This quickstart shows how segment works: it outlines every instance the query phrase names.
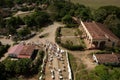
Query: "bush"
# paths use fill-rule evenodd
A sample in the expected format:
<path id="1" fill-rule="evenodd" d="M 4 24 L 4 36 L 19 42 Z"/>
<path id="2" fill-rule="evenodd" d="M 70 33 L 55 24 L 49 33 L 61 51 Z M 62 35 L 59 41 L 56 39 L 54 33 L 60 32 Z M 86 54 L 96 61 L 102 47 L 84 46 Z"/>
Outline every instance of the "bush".
<path id="1" fill-rule="evenodd" d="M 72 45 L 74 44 L 70 41 L 66 41 L 66 43 L 62 43 L 60 44 L 61 46 L 70 50 L 84 50 L 85 48 L 85 46 L 83 45 Z"/>
<path id="2" fill-rule="evenodd" d="M 60 39 L 61 36 L 60 31 L 61 33 L 61 28 L 63 27 L 58 27 L 56 30 L 56 35 L 55 40 L 59 45 L 61 42 L 61 37 Z"/>
<path id="3" fill-rule="evenodd" d="M 11 45 L 1 45 L 0 48 L 0 58 L 4 56 L 4 55 L 7 51 L 10 46 Z"/>
<path id="4" fill-rule="evenodd" d="M 66 27 L 68 28 L 72 28 L 75 27 L 73 28 L 78 27 L 78 24 L 66 24 L 65 28 Z"/>
<path id="5" fill-rule="evenodd" d="M 118 47 L 106 47 L 105 51 L 106 50 L 107 51 L 116 52 L 116 53 L 120 52 L 120 48 Z"/>
<path id="6" fill-rule="evenodd" d="M 56 43 L 60 44 L 61 42 L 61 38 L 59 37 L 60 38 L 56 37 L 55 39 Z"/>
<path id="7" fill-rule="evenodd" d="M 111 54 L 113 52 L 107 51 L 100 51 L 93 53 L 94 54 Z"/>
<path id="8" fill-rule="evenodd" d="M 62 27 L 58 27 L 56 31 L 56 37 L 61 37 L 63 35 L 60 34 L 61 30 Z"/>

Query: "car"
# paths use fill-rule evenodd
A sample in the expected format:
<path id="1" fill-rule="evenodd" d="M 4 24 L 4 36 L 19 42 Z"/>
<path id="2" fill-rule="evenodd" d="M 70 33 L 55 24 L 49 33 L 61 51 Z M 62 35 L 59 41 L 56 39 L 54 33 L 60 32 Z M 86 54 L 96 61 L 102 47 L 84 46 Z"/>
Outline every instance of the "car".
<path id="1" fill-rule="evenodd" d="M 55 79 L 55 76 L 54 75 L 50 76 L 53 78 L 51 79 Z"/>

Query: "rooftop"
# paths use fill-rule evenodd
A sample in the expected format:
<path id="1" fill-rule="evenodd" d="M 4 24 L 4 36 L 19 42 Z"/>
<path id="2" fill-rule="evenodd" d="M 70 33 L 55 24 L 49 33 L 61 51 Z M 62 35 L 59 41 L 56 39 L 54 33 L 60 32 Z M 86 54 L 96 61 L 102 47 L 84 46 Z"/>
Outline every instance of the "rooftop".
<path id="1" fill-rule="evenodd" d="M 119 38 L 114 35 L 106 26 L 106 25 L 100 23 L 94 22 L 83 22 L 85 26 L 93 38 L 94 39 L 108 39 L 109 38 L 111 40 L 119 40 Z"/>
<path id="2" fill-rule="evenodd" d="M 24 46 L 22 45 L 24 44 L 16 44 L 18 45 L 13 45 L 15 46 L 11 47 L 10 48 L 8 51 L 9 54 L 17 54 L 18 55 L 20 53 Z"/>
<path id="3" fill-rule="evenodd" d="M 18 56 L 18 58 L 30 58 L 34 50 L 35 46 L 33 45 L 27 44 L 29 45 L 25 45 Z"/>
<path id="4" fill-rule="evenodd" d="M 113 53 L 114 54 L 95 54 L 95 55 L 97 59 L 100 64 L 109 63 L 120 63 L 120 60 L 117 58 L 120 57 L 120 55 L 117 55 Z"/>
<path id="5" fill-rule="evenodd" d="M 27 44 L 21 44 L 23 43 L 15 45 L 14 46 L 10 48 L 8 52 L 9 54 L 13 54 L 17 56 L 19 58 L 30 58 L 35 48 L 35 45 Z"/>

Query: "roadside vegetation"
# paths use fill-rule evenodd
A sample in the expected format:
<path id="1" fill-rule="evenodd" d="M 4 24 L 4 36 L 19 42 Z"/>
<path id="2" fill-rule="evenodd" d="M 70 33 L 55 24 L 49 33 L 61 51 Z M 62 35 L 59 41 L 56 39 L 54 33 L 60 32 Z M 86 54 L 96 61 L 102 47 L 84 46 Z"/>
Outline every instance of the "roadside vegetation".
<path id="1" fill-rule="evenodd" d="M 0 58 L 4 56 L 4 54 L 8 51 L 8 47 L 9 49 L 10 45 L 3 45 L 0 41 Z"/>
<path id="2" fill-rule="evenodd" d="M 78 59 L 74 57 L 75 56 L 70 53 L 69 54 L 69 58 L 71 67 L 73 74 L 74 80 L 84 80 L 82 79 L 87 80 L 92 80 L 92 77 L 91 79 L 89 75 L 90 71 L 87 70 L 85 65 L 83 64 L 82 60 L 78 60 Z"/>

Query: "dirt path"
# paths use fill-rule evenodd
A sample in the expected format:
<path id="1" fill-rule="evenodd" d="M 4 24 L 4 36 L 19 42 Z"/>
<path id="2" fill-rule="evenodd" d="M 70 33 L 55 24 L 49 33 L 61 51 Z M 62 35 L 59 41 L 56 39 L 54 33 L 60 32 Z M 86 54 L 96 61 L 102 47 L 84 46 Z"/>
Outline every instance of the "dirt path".
<path id="1" fill-rule="evenodd" d="M 35 36 L 32 38 L 28 40 L 25 41 L 36 42 L 40 42 L 38 41 L 45 43 L 46 39 L 47 40 L 51 42 L 55 43 L 55 33 L 57 28 L 61 26 L 65 26 L 63 24 L 58 22 L 54 22 L 53 24 L 48 26 L 49 27 L 44 28 L 44 31 L 40 33 L 39 33 Z M 46 34 L 44 33 L 48 33 L 48 36 L 44 38 L 40 38 L 38 37 L 42 34 Z"/>
<path id="2" fill-rule="evenodd" d="M 78 60 L 80 60 L 81 60 L 84 65 L 85 65 L 88 70 L 90 70 L 95 69 L 93 68 L 97 65 L 93 63 L 92 59 L 92 55 L 90 55 L 90 53 L 98 51 L 99 50 L 88 50 L 84 51 L 70 51 L 71 54 L 74 55 L 74 56 L 77 60 L 78 58 L 77 63 L 79 64 L 81 62 L 79 61 Z"/>
<path id="3" fill-rule="evenodd" d="M 0 41 L 1 43 L 2 41 L 2 44 L 6 45 L 7 44 L 11 45 L 15 42 L 10 39 L 1 38 Z"/>
<path id="4" fill-rule="evenodd" d="M 55 43 L 55 33 L 57 28 L 61 26 L 65 26 L 63 24 L 55 22 L 54 24 L 47 27 L 44 31 L 45 32 L 40 33 L 42 34 L 49 33 L 49 36 L 40 40 L 44 41 L 42 40 L 47 40 L 51 42 Z"/>

